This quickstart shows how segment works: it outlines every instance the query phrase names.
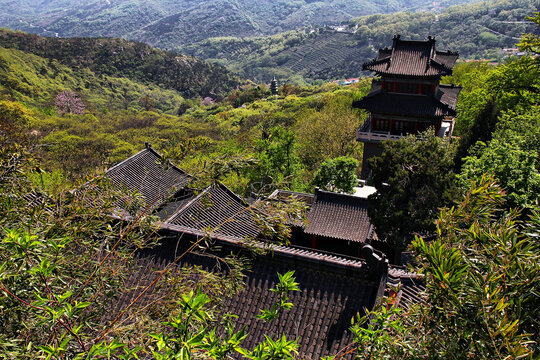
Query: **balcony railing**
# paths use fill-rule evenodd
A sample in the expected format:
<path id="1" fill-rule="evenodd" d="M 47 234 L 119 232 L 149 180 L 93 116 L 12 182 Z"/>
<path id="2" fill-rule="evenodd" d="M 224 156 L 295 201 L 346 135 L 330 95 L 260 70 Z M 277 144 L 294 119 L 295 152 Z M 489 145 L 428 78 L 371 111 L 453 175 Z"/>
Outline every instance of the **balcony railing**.
<path id="1" fill-rule="evenodd" d="M 356 137 L 357 141 L 368 142 L 379 142 L 387 140 L 396 140 L 400 139 L 403 135 L 393 135 L 388 131 L 370 131 L 371 125 L 371 117 L 369 117 L 361 126 L 357 131 Z"/>

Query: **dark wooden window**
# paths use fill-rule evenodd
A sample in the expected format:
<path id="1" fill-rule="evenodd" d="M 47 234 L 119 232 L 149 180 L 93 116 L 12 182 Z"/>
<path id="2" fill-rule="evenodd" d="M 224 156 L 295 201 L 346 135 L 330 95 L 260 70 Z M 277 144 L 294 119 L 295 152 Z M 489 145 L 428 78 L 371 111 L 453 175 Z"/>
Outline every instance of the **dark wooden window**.
<path id="1" fill-rule="evenodd" d="M 400 93 L 417 94 L 418 92 L 418 84 L 412 83 L 396 82 L 396 91 L 394 92 Z"/>
<path id="2" fill-rule="evenodd" d="M 405 121 L 395 120 L 393 123 L 392 132 L 390 132 L 394 135 L 407 134 L 414 134 L 415 132 L 416 126 L 415 122 L 411 121 Z"/>
<path id="3" fill-rule="evenodd" d="M 431 85 L 425 84 L 421 84 L 421 89 L 420 93 L 424 95 L 432 95 L 433 93 L 433 86 Z"/>
<path id="4" fill-rule="evenodd" d="M 389 120 L 385 119 L 373 119 L 373 131 L 389 131 L 390 127 L 390 123 Z"/>

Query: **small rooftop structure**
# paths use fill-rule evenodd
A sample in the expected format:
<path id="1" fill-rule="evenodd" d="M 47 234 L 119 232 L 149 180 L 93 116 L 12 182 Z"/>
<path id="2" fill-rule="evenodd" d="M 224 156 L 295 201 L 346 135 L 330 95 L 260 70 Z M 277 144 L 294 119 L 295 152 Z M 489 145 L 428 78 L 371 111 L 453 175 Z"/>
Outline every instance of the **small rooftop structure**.
<path id="1" fill-rule="evenodd" d="M 364 243 L 374 230 L 367 213 L 369 205 L 368 200 L 347 194 L 342 194 L 325 191 L 317 189 L 315 195 L 315 199 L 310 211 L 307 216 L 308 224 L 305 229 L 305 233 L 309 235 L 314 235 L 355 242 L 359 242 Z"/>
<path id="2" fill-rule="evenodd" d="M 366 199 L 371 195 L 376 193 L 377 191 L 376 187 L 365 185 L 365 180 L 360 180 L 361 184 L 358 186 L 354 188 L 354 194 L 352 195 Z"/>

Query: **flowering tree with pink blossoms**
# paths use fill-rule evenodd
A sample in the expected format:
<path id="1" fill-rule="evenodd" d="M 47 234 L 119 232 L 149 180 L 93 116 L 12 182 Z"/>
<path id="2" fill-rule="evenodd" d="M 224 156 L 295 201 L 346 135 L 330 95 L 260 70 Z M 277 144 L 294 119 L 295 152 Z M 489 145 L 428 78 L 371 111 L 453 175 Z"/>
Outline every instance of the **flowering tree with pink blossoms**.
<path id="1" fill-rule="evenodd" d="M 82 114 L 85 109 L 83 102 L 79 98 L 75 92 L 70 90 L 65 90 L 58 93 L 55 99 L 55 106 L 58 114 L 63 115 L 68 113 L 73 114 Z"/>

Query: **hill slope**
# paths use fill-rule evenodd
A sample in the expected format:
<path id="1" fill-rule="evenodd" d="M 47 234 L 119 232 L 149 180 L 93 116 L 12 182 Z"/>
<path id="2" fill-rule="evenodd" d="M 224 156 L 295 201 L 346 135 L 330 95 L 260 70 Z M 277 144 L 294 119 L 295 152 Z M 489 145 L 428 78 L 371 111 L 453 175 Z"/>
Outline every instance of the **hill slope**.
<path id="1" fill-rule="evenodd" d="M 357 77 L 361 72 L 361 64 L 375 57 L 377 48 L 391 45 L 392 35 L 399 34 L 406 38 L 424 39 L 429 35 L 436 36 L 438 49 L 458 50 L 461 58 L 500 58 L 506 54 L 500 53 L 503 48 L 512 48 L 524 32 L 539 32 L 532 23 L 524 21 L 525 17 L 540 9 L 540 1 L 506 0 L 493 1 L 452 7 L 439 14 L 424 12 L 412 13 L 378 14 L 351 19 L 345 26 L 310 30 L 298 30 L 267 37 L 246 39 L 242 38 L 224 37 L 209 39 L 200 43 L 176 48 L 180 51 L 206 59 L 219 62 L 244 77 L 259 81 L 269 81 L 275 74 L 281 81 L 324 80 L 338 78 Z"/>
<path id="2" fill-rule="evenodd" d="M 46 58 L 54 59 L 62 64 L 74 69 L 87 68 L 99 75 L 123 77 L 145 84 L 154 84 L 166 89 L 173 89 L 188 97 L 196 95 L 204 96 L 211 95 L 226 94 L 238 84 L 238 79 L 220 65 L 208 63 L 194 57 L 181 55 L 156 49 L 145 44 L 122 39 L 106 38 L 93 39 L 89 38 L 51 38 L 0 29 L 0 46 L 17 49 Z"/>
<path id="3" fill-rule="evenodd" d="M 171 113 L 177 112 L 180 105 L 184 100 L 176 90 L 165 90 L 153 85 L 144 85 L 125 78 L 110 76 L 99 75 L 87 68 L 74 69 L 61 64 L 55 60 L 45 58 L 19 50 L 0 47 L 0 100 L 5 94 L 9 98 L 18 100 L 27 104 L 32 104 L 46 112 L 53 108 L 55 96 L 63 90 L 75 91 L 83 101 L 87 110 L 95 111 L 99 110 L 107 112 L 112 110 L 132 108 L 141 109 L 141 99 L 147 95 L 154 110 Z"/>
<path id="4" fill-rule="evenodd" d="M 335 24 L 357 16 L 378 13 L 389 13 L 397 11 L 438 10 L 452 5 L 467 2 L 471 0 L 444 0 L 435 3 L 429 0 L 328 0 L 324 1 L 310 0 L 139 0 L 91 0 L 83 1 L 51 0 L 47 1 L 35 0 L 8 0 L 0 3 L 0 13 L 5 14 L 0 20 L 0 25 L 42 35 L 66 37 L 80 36 L 123 37 L 144 42 L 164 48 L 196 42 L 215 36 L 257 36 L 273 34 L 305 26 Z"/>

